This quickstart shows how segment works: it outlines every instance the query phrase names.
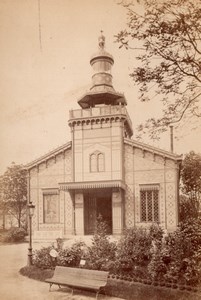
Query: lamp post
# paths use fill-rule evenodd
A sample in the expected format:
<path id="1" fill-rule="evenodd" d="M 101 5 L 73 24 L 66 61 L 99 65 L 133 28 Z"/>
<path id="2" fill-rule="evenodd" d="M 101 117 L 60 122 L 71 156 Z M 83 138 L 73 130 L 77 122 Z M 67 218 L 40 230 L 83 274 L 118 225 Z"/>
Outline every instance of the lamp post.
<path id="1" fill-rule="evenodd" d="M 28 209 L 29 223 L 29 240 L 28 257 L 28 266 L 31 266 L 32 264 L 32 218 L 34 214 L 35 205 L 31 202 L 27 205 Z"/>

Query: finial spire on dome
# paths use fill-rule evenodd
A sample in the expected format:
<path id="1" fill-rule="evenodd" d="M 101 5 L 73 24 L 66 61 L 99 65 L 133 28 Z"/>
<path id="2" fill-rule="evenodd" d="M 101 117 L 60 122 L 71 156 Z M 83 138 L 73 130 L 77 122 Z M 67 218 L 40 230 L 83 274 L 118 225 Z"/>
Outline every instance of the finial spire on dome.
<path id="1" fill-rule="evenodd" d="M 103 50 L 105 45 L 105 35 L 104 37 L 103 32 L 101 29 L 101 34 L 98 39 L 99 43 L 99 48 Z"/>

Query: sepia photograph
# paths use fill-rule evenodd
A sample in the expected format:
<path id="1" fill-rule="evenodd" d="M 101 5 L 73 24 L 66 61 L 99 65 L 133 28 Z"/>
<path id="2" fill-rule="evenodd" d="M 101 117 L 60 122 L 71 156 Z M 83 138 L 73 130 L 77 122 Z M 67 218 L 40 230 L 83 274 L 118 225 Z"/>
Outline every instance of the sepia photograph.
<path id="1" fill-rule="evenodd" d="M 201 0 L 0 0 L 0 42 L 1 46 L 0 65 L 0 140 L 0 249 L 1 281 L 0 296 L 1 300 L 86 300 L 90 299 L 117 300 L 201 300 Z"/>

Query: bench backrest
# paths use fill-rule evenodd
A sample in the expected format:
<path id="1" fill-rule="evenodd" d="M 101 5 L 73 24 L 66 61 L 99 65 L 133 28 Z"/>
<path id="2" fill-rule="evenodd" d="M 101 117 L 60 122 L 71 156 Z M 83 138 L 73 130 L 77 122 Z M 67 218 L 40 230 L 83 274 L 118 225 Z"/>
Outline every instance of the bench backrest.
<path id="1" fill-rule="evenodd" d="M 54 273 L 54 278 L 74 278 L 78 279 L 78 277 L 81 281 L 81 277 L 83 279 L 97 281 L 102 281 L 106 283 L 109 272 L 103 271 L 91 270 L 79 268 L 72 268 L 68 267 L 56 266 Z"/>

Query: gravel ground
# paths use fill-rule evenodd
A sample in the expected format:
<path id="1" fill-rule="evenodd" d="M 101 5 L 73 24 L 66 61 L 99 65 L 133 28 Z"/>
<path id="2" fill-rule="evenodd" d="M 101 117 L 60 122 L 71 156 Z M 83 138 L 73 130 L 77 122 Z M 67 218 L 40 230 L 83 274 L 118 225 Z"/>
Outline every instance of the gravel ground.
<path id="1" fill-rule="evenodd" d="M 27 253 L 28 243 L 23 244 L 7 245 L 0 245 L 0 267 L 1 265 L 0 280 L 1 285 L 0 288 L 0 299 L 3 300 L 54 300 L 69 300 L 67 299 L 80 300 L 95 299 L 95 293 L 91 293 L 84 291 L 80 291 L 75 290 L 74 294 L 75 295 L 71 296 L 71 290 L 65 288 L 58 290 L 57 286 L 53 286 L 51 292 L 49 292 L 49 285 L 43 282 L 39 282 L 20 275 L 18 270 L 22 267 L 26 265 L 27 261 Z M 123 300 L 123 299 L 101 295 L 97 298 L 100 300 Z M 37 243 L 36 248 L 40 247 Z"/>

